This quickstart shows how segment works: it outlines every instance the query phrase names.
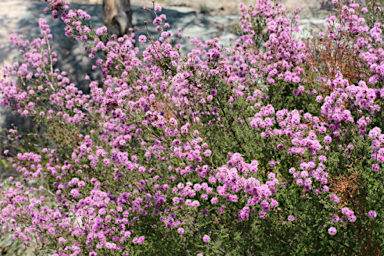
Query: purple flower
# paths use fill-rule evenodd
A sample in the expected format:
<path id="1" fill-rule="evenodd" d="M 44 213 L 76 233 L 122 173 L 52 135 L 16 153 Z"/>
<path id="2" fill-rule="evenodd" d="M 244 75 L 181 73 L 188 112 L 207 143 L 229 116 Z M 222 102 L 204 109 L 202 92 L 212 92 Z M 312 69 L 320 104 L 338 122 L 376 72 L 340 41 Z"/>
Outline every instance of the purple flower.
<path id="1" fill-rule="evenodd" d="M 259 213 L 259 217 L 262 219 L 264 219 L 266 216 L 266 212 L 262 211 Z"/>
<path id="2" fill-rule="evenodd" d="M 61 236 L 58 240 L 59 243 L 66 243 L 67 241 L 68 240 L 62 237 Z"/>
<path id="3" fill-rule="evenodd" d="M 335 194 L 331 194 L 330 197 L 332 198 L 333 202 L 338 203 L 340 202 L 340 200 Z"/>
<path id="4" fill-rule="evenodd" d="M 107 31 L 107 29 L 104 25 L 103 27 L 96 29 L 96 34 L 100 36 L 101 35 L 102 35 L 104 31 Z"/>
<path id="5" fill-rule="evenodd" d="M 372 210 L 368 212 L 368 217 L 371 218 L 376 218 L 377 217 L 377 213 L 373 210 Z"/>
<path id="6" fill-rule="evenodd" d="M 372 170 L 375 171 L 379 171 L 380 169 L 379 165 L 377 164 L 373 164 L 371 167 Z"/>
<path id="7" fill-rule="evenodd" d="M 353 213 L 348 207 L 344 207 L 341 211 L 343 214 L 348 216 L 353 215 Z"/>
<path id="8" fill-rule="evenodd" d="M 206 152 L 205 150 L 203 154 L 207 157 L 209 157 L 212 153 L 212 151 L 210 150 L 206 150 Z"/>
<path id="9" fill-rule="evenodd" d="M 180 234 L 183 234 L 184 233 L 184 229 L 182 228 L 178 228 L 177 232 Z"/>
<path id="10" fill-rule="evenodd" d="M 327 160 L 326 156 L 323 155 L 319 157 L 319 161 L 321 162 L 325 162 Z"/>
<path id="11" fill-rule="evenodd" d="M 328 135 L 324 137 L 324 142 L 328 144 L 332 142 L 332 138 Z"/>
<path id="12" fill-rule="evenodd" d="M 136 237 L 131 241 L 135 244 L 144 244 L 145 238 L 145 236 L 142 236 L 138 238 Z"/>
<path id="13" fill-rule="evenodd" d="M 295 219 L 296 218 L 292 215 L 289 215 L 287 219 L 289 220 L 287 221 L 294 221 Z"/>
<path id="14" fill-rule="evenodd" d="M 270 206 L 274 208 L 275 207 L 277 207 L 279 203 L 275 200 L 273 199 L 271 199 Z"/>
<path id="15" fill-rule="evenodd" d="M 298 83 L 300 82 L 300 78 L 296 76 L 296 78 L 295 76 L 292 80 L 292 82 L 297 83 Z M 299 86 L 299 90 L 303 89 L 302 90 L 305 88 L 303 86 Z"/>

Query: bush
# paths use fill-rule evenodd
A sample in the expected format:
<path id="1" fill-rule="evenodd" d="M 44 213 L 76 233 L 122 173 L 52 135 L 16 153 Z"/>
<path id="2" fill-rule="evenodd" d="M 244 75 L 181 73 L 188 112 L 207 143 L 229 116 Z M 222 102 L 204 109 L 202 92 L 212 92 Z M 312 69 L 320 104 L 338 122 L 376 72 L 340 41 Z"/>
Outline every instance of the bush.
<path id="1" fill-rule="evenodd" d="M 32 117 L 43 132 L 31 142 L 15 129 L 10 130 L 9 138 L 25 145 L 17 155 L 5 151 L 13 165 L 22 175 L 21 180 L 12 182 L 2 189 L 0 220 L 5 231 L 27 244 L 37 241 L 38 251 L 60 255 L 381 255 L 384 244 L 383 204 L 384 194 L 383 179 L 384 143 L 383 124 L 384 72 L 381 23 L 371 21 L 374 13 L 382 10 L 373 4 L 371 9 L 349 1 L 334 1 L 338 15 L 327 19 L 327 30 L 304 42 L 294 38 L 293 33 L 298 30 L 299 10 L 289 15 L 280 5 L 261 0 L 254 6 L 240 5 L 243 34 L 231 49 L 221 48 L 218 38 L 203 42 L 192 38 L 195 48 L 186 56 L 181 56 L 177 40 L 182 34 L 173 35 L 160 8 L 153 6 L 156 17 L 153 22 L 159 32 L 159 37 L 141 35 L 137 41 L 147 48 L 141 52 L 135 46 L 135 33 L 119 38 L 108 38 L 105 27 L 93 29 L 86 23 L 90 16 L 80 10 L 71 10 L 60 0 L 49 0 L 47 10 L 67 23 L 66 34 L 84 42 L 91 58 L 101 55 L 93 69 L 102 69 L 104 78 L 101 84 L 89 80 L 90 94 L 86 96 L 66 78 L 66 73 L 54 69 L 55 55 L 49 43 L 52 36 L 44 19 L 39 22 L 43 37 L 30 42 L 11 35 L 12 42 L 19 47 L 25 61 L 5 68 L 6 76 L 17 78 L 1 81 L 0 88 L 4 96 L 0 102 L 24 116 Z"/>

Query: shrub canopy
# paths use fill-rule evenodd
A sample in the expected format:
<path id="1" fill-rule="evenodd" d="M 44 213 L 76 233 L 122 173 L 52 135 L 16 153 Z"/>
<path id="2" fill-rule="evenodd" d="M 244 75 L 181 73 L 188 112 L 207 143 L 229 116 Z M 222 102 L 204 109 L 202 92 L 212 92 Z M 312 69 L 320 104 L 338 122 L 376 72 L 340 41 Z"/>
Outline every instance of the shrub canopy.
<path id="1" fill-rule="evenodd" d="M 182 37 L 181 30 L 173 34 L 160 7 L 150 9 L 157 15 L 152 24 L 157 27 L 158 35 L 142 34 L 135 41 L 135 33 L 118 38 L 108 35 L 105 27 L 94 29 L 88 23 L 90 16 L 81 10 L 72 10 L 61 0 L 48 0 L 46 11 L 66 22 L 65 34 L 84 42 L 90 58 L 97 58 L 95 69 L 102 69 L 104 79 L 101 83 L 89 80 L 90 94 L 85 94 L 69 81 L 65 72 L 55 69 L 56 55 L 49 43 L 52 36 L 44 19 L 39 21 L 42 37 L 29 42 L 12 34 L 11 41 L 20 48 L 23 61 L 4 68 L 6 80 L 0 80 L 1 103 L 24 116 L 32 117 L 41 130 L 42 134 L 24 134 L 14 129 L 9 130 L 8 137 L 19 151 L 10 148 L 4 152 L 21 176 L 20 180 L 9 179 L 1 190 L 0 219 L 3 229 L 28 245 L 37 244 L 39 251 L 59 255 L 363 255 L 381 255 L 384 247 L 384 197 L 383 174 L 384 150 L 383 117 L 384 95 L 384 59 L 381 7 L 373 3 L 363 6 L 350 1 L 334 0 L 335 15 L 326 19 L 327 30 L 307 39 L 297 39 L 299 12 L 287 13 L 281 5 L 261 0 L 254 6 L 241 5 L 241 35 L 231 48 L 223 48 L 218 39 L 206 40 L 191 39 L 195 47 L 187 56 L 182 56 L 177 40 Z M 134 45 L 141 44 L 146 48 L 141 51 Z"/>

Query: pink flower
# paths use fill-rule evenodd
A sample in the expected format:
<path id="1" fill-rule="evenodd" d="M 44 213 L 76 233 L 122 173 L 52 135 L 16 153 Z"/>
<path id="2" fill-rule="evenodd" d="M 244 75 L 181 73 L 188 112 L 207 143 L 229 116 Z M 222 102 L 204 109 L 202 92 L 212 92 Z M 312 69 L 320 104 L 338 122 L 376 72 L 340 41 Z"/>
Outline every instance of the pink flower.
<path id="1" fill-rule="evenodd" d="M 211 199 L 211 204 L 216 205 L 218 203 L 218 199 L 215 197 Z"/>
<path id="2" fill-rule="evenodd" d="M 59 243 L 66 243 L 67 241 L 68 240 L 62 237 L 61 236 L 58 240 Z"/>
<path id="3" fill-rule="evenodd" d="M 212 154 L 212 151 L 210 150 L 206 150 L 205 152 L 204 150 L 204 154 L 207 158 L 208 157 Z"/>
<path id="4" fill-rule="evenodd" d="M 339 203 L 340 201 L 340 200 L 335 194 L 331 194 L 330 196 L 334 203 Z"/>
<path id="5" fill-rule="evenodd" d="M 145 35 L 140 35 L 138 39 L 140 41 L 138 42 L 144 43 L 148 40 L 147 39 Z"/>
<path id="6" fill-rule="evenodd" d="M 332 142 L 332 138 L 328 135 L 324 137 L 324 142 L 328 144 Z"/>
<path id="7" fill-rule="evenodd" d="M 371 218 L 376 218 L 377 217 L 377 213 L 374 211 L 372 210 L 368 212 L 368 217 Z"/>
<path id="8" fill-rule="evenodd" d="M 377 164 L 373 164 L 371 167 L 372 170 L 375 171 L 379 171 L 380 169 L 379 165 Z"/>
<path id="9" fill-rule="evenodd" d="M 206 243 L 210 242 L 211 238 L 207 235 L 204 235 L 203 237 L 203 241 Z"/>
<path id="10" fill-rule="evenodd" d="M 335 235 L 337 232 L 336 228 L 332 227 L 331 226 L 328 230 L 328 233 L 331 235 Z"/>
<path id="11" fill-rule="evenodd" d="M 103 27 L 96 29 L 96 34 L 100 36 L 100 35 L 104 34 L 102 33 L 108 29 L 104 26 Z"/>

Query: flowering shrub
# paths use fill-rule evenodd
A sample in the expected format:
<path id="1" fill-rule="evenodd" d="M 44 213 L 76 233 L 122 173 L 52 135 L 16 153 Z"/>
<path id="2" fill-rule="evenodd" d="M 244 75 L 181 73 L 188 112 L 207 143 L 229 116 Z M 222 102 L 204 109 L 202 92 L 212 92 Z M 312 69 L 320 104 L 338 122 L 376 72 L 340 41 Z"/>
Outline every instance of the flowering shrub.
<path id="1" fill-rule="evenodd" d="M 160 35 L 141 35 L 138 43 L 146 47 L 141 53 L 135 46 L 134 33 L 120 38 L 108 38 L 105 27 L 93 29 L 88 24 L 89 15 L 81 10 L 72 10 L 61 0 L 48 0 L 47 12 L 67 23 L 65 34 L 85 42 L 90 58 L 99 58 L 93 68 L 102 70 L 104 78 L 102 82 L 89 81 L 90 95 L 85 95 L 71 83 L 64 72 L 52 68 L 57 59 L 49 43 L 52 36 L 44 20 L 39 21 L 42 37 L 31 42 L 11 35 L 12 42 L 19 47 L 24 61 L 4 68 L 6 80 L 1 80 L 2 103 L 24 116 L 32 117 L 42 130 L 42 135 L 16 156 L 5 150 L 22 178 L 2 189 L 0 221 L 4 232 L 10 232 L 26 244 L 36 240 L 40 246 L 38 250 L 57 255 L 359 255 L 381 255 L 384 244 L 383 204 L 384 120 L 382 109 L 384 102 L 384 56 L 381 23 L 371 23 L 372 12 L 382 12 L 378 5 L 370 9 L 350 1 L 334 1 L 338 14 L 327 19 L 327 29 L 312 40 L 301 41 L 292 36 L 298 29 L 299 10 L 289 15 L 280 5 L 261 0 L 254 6 L 240 5 L 242 35 L 231 49 L 221 47 L 218 38 L 203 42 L 192 38 L 195 48 L 186 56 L 181 56 L 176 41 L 182 34 L 173 34 L 160 7 L 153 7 L 156 17 L 153 22 Z M 8 138 L 21 142 L 28 139 L 14 128 Z"/>

